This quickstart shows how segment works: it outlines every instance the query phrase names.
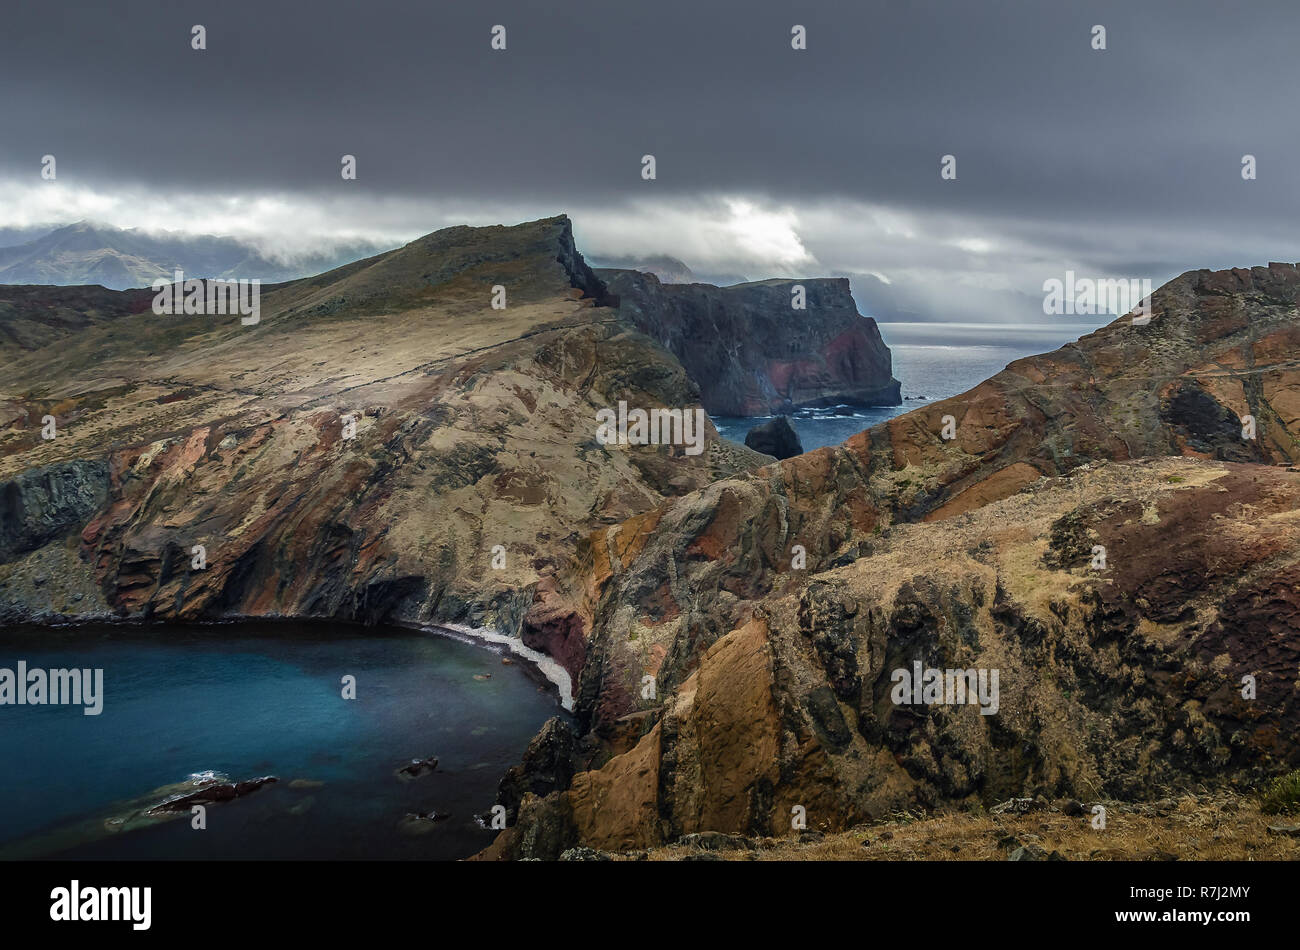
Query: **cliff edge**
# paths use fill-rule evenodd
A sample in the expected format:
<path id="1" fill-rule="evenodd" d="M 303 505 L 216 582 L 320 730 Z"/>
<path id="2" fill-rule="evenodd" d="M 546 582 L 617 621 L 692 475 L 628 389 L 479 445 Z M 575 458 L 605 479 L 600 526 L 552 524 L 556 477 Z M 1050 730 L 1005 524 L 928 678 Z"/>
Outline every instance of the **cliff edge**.
<path id="1" fill-rule="evenodd" d="M 889 406 L 901 404 L 900 383 L 891 376 L 891 356 L 873 319 L 859 315 L 846 278 L 775 279 L 720 287 L 704 284 L 664 284 L 653 274 L 629 270 L 597 270 L 631 323 L 673 353 L 700 387 L 702 404 L 711 415 L 760 416 L 806 408 L 838 405 Z M 803 288 L 803 309 L 793 307 L 797 287 Z"/>

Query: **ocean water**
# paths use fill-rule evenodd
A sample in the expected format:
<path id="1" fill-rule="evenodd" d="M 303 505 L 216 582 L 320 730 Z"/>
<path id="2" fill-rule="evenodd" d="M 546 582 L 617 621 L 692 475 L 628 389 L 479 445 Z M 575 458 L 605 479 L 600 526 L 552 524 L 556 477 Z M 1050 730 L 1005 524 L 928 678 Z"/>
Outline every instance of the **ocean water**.
<path id="1" fill-rule="evenodd" d="M 1049 352 L 1096 329 L 1092 324 L 1063 323 L 1014 325 L 935 323 L 878 323 L 879 329 L 893 356 L 893 374 L 900 380 L 904 402 L 901 406 L 868 408 L 843 407 L 801 411 L 790 419 L 805 451 L 841 443 L 856 433 L 927 403 L 965 392 L 1002 370 L 1009 363 L 1026 356 Z M 724 437 L 741 443 L 750 428 L 770 418 L 713 417 L 715 425 Z"/>
<path id="2" fill-rule="evenodd" d="M 546 719 L 562 713 L 554 690 L 526 663 L 504 664 L 494 651 L 433 634 L 337 625 L 273 624 L 0 632 L 0 667 L 14 669 L 21 658 L 30 668 L 104 668 L 103 713 L 90 717 L 74 706 L 0 706 L 0 858 L 316 858 L 457 859 L 489 845 L 494 835 L 474 817 L 491 809 L 499 781 Z M 207 830 L 193 830 L 188 815 L 160 823 L 130 819 L 160 799 L 159 790 L 210 771 L 237 781 L 272 774 L 280 781 L 231 802 L 207 805 Z M 430 755 L 439 757 L 438 770 L 411 780 L 398 779 L 397 768 Z M 356 676 L 356 700 L 342 698 L 341 677 Z M 403 824 L 404 815 L 447 814 L 446 820 Z M 112 830 L 123 817 L 129 830 Z"/>

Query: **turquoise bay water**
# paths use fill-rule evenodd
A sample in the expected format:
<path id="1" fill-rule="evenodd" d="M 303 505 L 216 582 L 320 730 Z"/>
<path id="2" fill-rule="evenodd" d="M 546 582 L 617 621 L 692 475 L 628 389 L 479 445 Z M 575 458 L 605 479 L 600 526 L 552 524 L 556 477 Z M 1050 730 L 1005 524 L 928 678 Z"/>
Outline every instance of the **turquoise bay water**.
<path id="1" fill-rule="evenodd" d="M 0 706 L 0 857 L 139 858 L 462 858 L 486 846 L 494 836 L 474 818 L 491 808 L 499 780 L 547 718 L 561 713 L 554 692 L 520 662 L 505 666 L 497 653 L 438 635 L 347 626 L 270 623 L 221 626 L 0 632 L 0 667 L 104 668 L 103 714 L 89 717 L 73 706 Z M 237 781 L 272 774 L 280 781 L 232 802 L 208 805 L 206 830 L 193 830 L 187 817 L 109 834 L 104 822 L 155 801 L 154 790 L 212 770 Z M 394 775 L 397 767 L 433 755 L 440 759 L 437 771 L 405 782 Z M 406 813 L 449 814 L 412 835 L 400 826 Z M 340 679 L 355 675 L 357 699 L 343 699 Z"/>
<path id="2" fill-rule="evenodd" d="M 878 323 L 880 333 L 892 351 L 894 376 L 901 381 L 904 400 L 902 406 L 866 408 L 847 407 L 801 411 L 791 419 L 805 451 L 841 443 L 856 433 L 932 401 L 963 393 L 1001 371 L 1008 363 L 1026 356 L 1049 352 L 1091 331 L 1095 327 L 1076 323 L 1005 325 L 938 323 Z M 715 425 L 724 437 L 743 443 L 747 430 L 768 418 L 713 417 Z"/>

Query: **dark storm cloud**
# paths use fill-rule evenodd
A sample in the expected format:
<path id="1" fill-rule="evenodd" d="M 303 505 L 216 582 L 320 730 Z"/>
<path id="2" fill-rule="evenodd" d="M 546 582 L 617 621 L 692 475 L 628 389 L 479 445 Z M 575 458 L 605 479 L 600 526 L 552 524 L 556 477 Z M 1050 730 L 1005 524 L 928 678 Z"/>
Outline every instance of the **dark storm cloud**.
<path id="1" fill-rule="evenodd" d="M 0 49 L 3 101 L 0 171 L 9 180 L 37 179 L 41 154 L 57 155 L 60 181 L 95 187 L 220 194 L 265 193 L 422 201 L 434 199 L 557 210 L 725 193 L 753 196 L 791 207 L 877 204 L 961 220 L 966 238 L 982 229 L 1023 242 L 1022 271 L 1040 249 L 1044 267 L 1059 267 L 1064 251 L 1102 268 L 1134 260 L 1159 269 L 1255 262 L 1258 252 L 1296 260 L 1300 135 L 1289 102 L 1298 84 L 1294 2 L 876 2 L 571 2 L 421 3 L 369 0 L 74 3 L 52 1 L 6 11 Z M 1246 152 L 1258 156 L 1259 180 L 1242 182 L 1239 163 Z M 508 51 L 489 50 L 489 30 L 498 23 L 508 27 Z M 641 181 L 639 159 L 646 152 L 657 156 L 658 181 Z M 940 181 L 939 161 L 945 153 L 957 156 L 958 181 Z M 357 155 L 359 181 L 340 181 L 339 158 Z M 190 50 L 190 26 L 207 26 L 208 50 Z M 790 27 L 807 26 L 808 51 L 790 50 Z M 1092 25 L 1106 26 L 1108 50 L 1090 48 Z M 844 246 L 828 257 L 846 268 Z"/>
<path id="2" fill-rule="evenodd" d="M 63 3 L 56 0 L 7 11 L 0 67 L 7 99 L 2 155 L 7 165 L 33 169 L 41 153 L 60 154 L 65 173 L 114 180 L 229 188 L 335 186 L 340 154 L 358 154 L 363 186 L 381 191 L 564 197 L 648 187 L 637 178 L 641 153 L 657 154 L 661 190 L 760 189 L 782 197 L 839 195 L 1038 215 L 1051 205 L 1101 213 L 1197 203 L 1208 210 L 1268 212 L 1280 196 L 1294 209 L 1295 187 L 1274 188 L 1300 156 L 1300 135 L 1285 103 L 1297 86 L 1295 7 L 1277 4 L 964 2 L 957 3 L 593 2 L 520 3 L 254 2 Z M 1244 151 L 1261 155 L 1261 187 L 1242 190 L 1237 165 Z M 940 183 L 937 162 L 947 152 L 958 157 L 959 183 Z M 791 51 L 788 30 L 797 21 L 810 31 L 807 53 Z M 489 51 L 489 28 L 499 22 L 508 28 L 509 50 Z M 188 28 L 196 22 L 208 27 L 208 51 L 191 51 Z M 1091 24 L 1107 26 L 1109 50 L 1095 53 L 1088 44 Z"/>

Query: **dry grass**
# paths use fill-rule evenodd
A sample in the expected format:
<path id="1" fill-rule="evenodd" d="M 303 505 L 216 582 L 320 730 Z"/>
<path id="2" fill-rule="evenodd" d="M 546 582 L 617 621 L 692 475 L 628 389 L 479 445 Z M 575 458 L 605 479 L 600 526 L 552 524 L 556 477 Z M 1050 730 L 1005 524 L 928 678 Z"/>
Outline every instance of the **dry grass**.
<path id="1" fill-rule="evenodd" d="M 1106 829 L 1091 828 L 1091 814 L 1067 816 L 1058 805 L 1019 816 L 960 814 L 884 822 L 805 841 L 797 837 L 758 839 L 758 849 L 714 852 L 726 860 L 893 861 L 944 860 L 971 861 L 1006 860 L 1014 845 L 1006 839 L 1013 836 L 1019 844 L 1033 845 L 1072 861 L 1139 860 L 1300 860 L 1300 837 L 1270 833 L 1267 826 L 1292 823 L 1263 815 L 1256 800 L 1227 793 L 1170 799 L 1150 805 L 1106 803 Z M 703 853 L 698 848 L 675 845 L 649 851 L 649 860 L 678 860 Z"/>

